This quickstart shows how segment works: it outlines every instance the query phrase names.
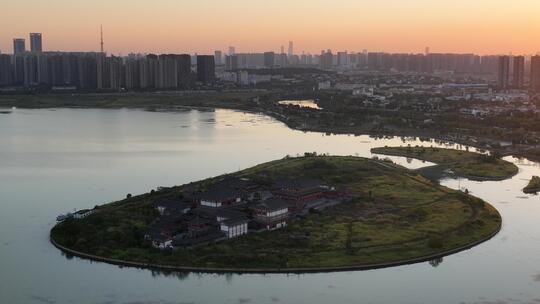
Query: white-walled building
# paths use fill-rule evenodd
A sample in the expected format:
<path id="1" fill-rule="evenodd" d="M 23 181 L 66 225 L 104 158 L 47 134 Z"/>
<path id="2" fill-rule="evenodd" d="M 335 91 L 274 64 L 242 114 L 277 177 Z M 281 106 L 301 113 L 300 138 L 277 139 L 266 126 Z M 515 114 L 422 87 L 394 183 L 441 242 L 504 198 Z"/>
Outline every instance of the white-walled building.
<path id="1" fill-rule="evenodd" d="M 287 222 L 289 215 L 289 209 L 287 203 L 280 199 L 273 198 L 264 201 L 253 206 L 250 208 L 253 212 L 254 220 L 264 227 L 268 230 L 278 229 L 287 226 Z"/>
<path id="2" fill-rule="evenodd" d="M 248 233 L 248 219 L 246 218 L 232 218 L 234 219 L 229 219 L 225 220 L 220 223 L 220 227 L 221 231 L 225 233 L 227 237 L 228 238 L 232 238 L 240 236 Z"/>
<path id="3" fill-rule="evenodd" d="M 81 219 L 85 218 L 90 215 L 94 213 L 95 211 L 96 210 L 85 209 L 84 210 L 80 210 L 74 213 L 73 216 L 74 219 Z"/>

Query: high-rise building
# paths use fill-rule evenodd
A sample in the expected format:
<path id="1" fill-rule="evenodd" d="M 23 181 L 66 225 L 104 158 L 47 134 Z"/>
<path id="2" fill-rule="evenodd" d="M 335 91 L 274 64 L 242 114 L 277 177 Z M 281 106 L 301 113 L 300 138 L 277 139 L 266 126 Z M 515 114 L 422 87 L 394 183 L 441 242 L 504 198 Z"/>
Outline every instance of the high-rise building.
<path id="1" fill-rule="evenodd" d="M 122 68 L 123 63 L 122 58 L 114 56 L 107 57 L 103 52 L 98 55 L 97 76 L 97 88 L 107 90 L 117 90 L 124 86 L 124 72 Z"/>
<path id="2" fill-rule="evenodd" d="M 333 55 L 330 49 L 326 51 L 321 51 L 320 60 L 320 68 L 324 70 L 327 70 L 332 68 L 333 66 Z"/>
<path id="3" fill-rule="evenodd" d="M 42 52 L 42 34 L 40 33 L 30 33 L 30 48 L 31 52 Z"/>
<path id="4" fill-rule="evenodd" d="M 56 53 L 49 56 L 49 79 L 50 85 L 55 86 L 61 86 L 65 85 L 64 68 L 64 62 L 63 57 L 61 53 Z M 98 81 L 100 80 L 99 78 Z"/>
<path id="5" fill-rule="evenodd" d="M 348 65 L 348 56 L 347 51 L 342 51 L 344 52 L 338 52 L 337 55 L 337 65 L 340 66 L 344 66 Z"/>
<path id="6" fill-rule="evenodd" d="M 220 50 L 215 50 L 214 54 L 215 64 L 218 65 L 222 65 L 222 57 L 223 59 L 222 51 Z"/>
<path id="7" fill-rule="evenodd" d="M 300 57 L 300 63 L 303 65 L 312 65 L 313 63 L 313 55 L 309 54 L 305 54 L 303 53 Z"/>
<path id="8" fill-rule="evenodd" d="M 523 87 L 524 83 L 525 60 L 524 56 L 515 56 L 513 60 L 513 84 L 512 82 L 513 87 L 519 89 Z"/>
<path id="9" fill-rule="evenodd" d="M 293 41 L 289 41 L 288 48 L 288 57 L 292 57 L 294 53 L 294 50 Z"/>
<path id="10" fill-rule="evenodd" d="M 15 54 L 15 55 L 24 53 L 26 49 L 25 48 L 25 39 L 21 38 L 17 38 L 13 39 L 13 54 Z"/>
<path id="11" fill-rule="evenodd" d="M 109 78 L 110 74 L 109 72 L 110 70 L 109 61 L 106 60 L 106 55 L 102 52 L 98 54 L 97 65 L 97 89 L 101 90 L 109 88 L 110 84 L 110 80 Z"/>
<path id="12" fill-rule="evenodd" d="M 278 63 L 280 67 L 285 67 L 289 65 L 289 60 L 286 53 L 281 53 L 278 57 Z"/>
<path id="13" fill-rule="evenodd" d="M 268 68 L 270 68 L 274 67 L 275 59 L 275 53 L 273 52 L 265 52 L 264 55 L 264 66 Z"/>
<path id="14" fill-rule="evenodd" d="M 510 57 L 508 56 L 500 56 L 498 60 L 498 88 L 504 90 L 508 89 L 510 85 Z"/>
<path id="15" fill-rule="evenodd" d="M 78 56 L 77 64 L 79 68 L 78 69 L 78 78 L 79 88 L 84 89 L 97 89 L 97 57 L 93 52 L 88 54 L 83 54 L 80 56 Z"/>
<path id="16" fill-rule="evenodd" d="M 215 79 L 215 65 L 214 56 L 208 55 L 197 55 L 197 80 L 206 84 L 213 83 Z"/>
<path id="17" fill-rule="evenodd" d="M 231 56 L 236 54 L 235 49 L 235 47 L 233 46 L 229 46 L 228 51 L 228 55 Z"/>
<path id="18" fill-rule="evenodd" d="M 125 73 L 125 88 L 129 90 L 141 88 L 140 81 L 141 77 L 140 76 L 140 71 L 141 67 L 140 63 L 143 59 L 133 56 L 129 56 L 126 60 L 124 65 Z"/>
<path id="19" fill-rule="evenodd" d="M 6 54 L 0 54 L 0 86 L 9 86 L 13 84 L 12 73 L 12 67 L 11 56 Z"/>
<path id="20" fill-rule="evenodd" d="M 226 56 L 225 60 L 226 70 L 237 70 L 238 68 L 238 56 L 236 55 L 228 55 L 230 56 Z"/>
<path id="21" fill-rule="evenodd" d="M 153 79 L 153 81 L 141 80 L 140 83 L 142 87 L 146 86 L 151 87 L 168 89 L 177 88 L 186 88 L 190 86 L 192 81 L 191 78 L 191 56 L 187 54 L 183 54 L 179 55 L 175 54 L 164 54 L 157 56 L 155 55 L 147 56 L 147 60 L 148 68 L 139 69 L 142 78 L 149 79 Z M 151 86 L 153 82 L 156 86 Z"/>
<path id="22" fill-rule="evenodd" d="M 369 52 L 367 55 L 367 65 L 369 70 L 377 70 L 381 69 L 382 63 L 381 65 L 382 58 L 380 57 L 382 57 L 380 53 L 373 52 Z"/>
<path id="23" fill-rule="evenodd" d="M 12 65 L 13 79 L 13 84 L 17 86 L 20 86 L 24 84 L 24 56 L 23 54 L 13 55 Z"/>
<path id="24" fill-rule="evenodd" d="M 176 56 L 177 69 L 179 82 L 179 86 L 183 88 L 187 88 L 191 86 L 194 81 L 194 77 L 192 77 L 191 64 L 191 56 L 188 54 L 181 54 Z"/>
<path id="25" fill-rule="evenodd" d="M 28 87 L 29 86 L 34 86 L 38 84 L 39 83 L 38 74 L 39 73 L 38 56 L 35 54 L 28 54 L 23 57 L 24 76 L 24 85 Z"/>
<path id="26" fill-rule="evenodd" d="M 178 84 L 178 76 L 175 55 L 171 54 L 163 54 L 158 56 L 158 88 L 176 88 Z"/>
<path id="27" fill-rule="evenodd" d="M 110 72 L 109 79 L 110 83 L 109 85 L 109 89 L 116 90 L 117 90 L 121 89 L 124 85 L 124 75 L 122 67 L 123 65 L 123 61 L 121 57 L 111 56 L 107 58 L 109 62 L 109 74 Z"/>
<path id="28" fill-rule="evenodd" d="M 146 57 L 145 67 L 141 70 L 141 86 L 144 88 L 158 88 L 158 83 L 159 63 L 158 56 L 154 54 L 148 54 Z"/>
<path id="29" fill-rule="evenodd" d="M 530 86 L 531 90 L 535 91 L 536 92 L 540 92 L 540 55 L 536 55 L 531 57 L 531 67 Z"/>

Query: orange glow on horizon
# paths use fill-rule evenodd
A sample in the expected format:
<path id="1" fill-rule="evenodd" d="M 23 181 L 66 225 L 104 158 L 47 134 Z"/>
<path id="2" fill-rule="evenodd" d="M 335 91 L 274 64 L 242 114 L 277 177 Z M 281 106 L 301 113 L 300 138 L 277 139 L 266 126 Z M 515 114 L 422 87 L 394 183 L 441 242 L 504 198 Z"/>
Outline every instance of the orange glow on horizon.
<path id="1" fill-rule="evenodd" d="M 217 48 L 225 52 L 230 44 L 239 52 L 279 51 L 281 45 L 287 46 L 289 39 L 295 42 L 295 53 L 307 52 L 317 54 L 323 49 L 331 48 L 334 52 L 344 50 L 357 52 L 362 50 L 413 53 L 421 53 L 427 45 L 434 52 L 443 52 L 489 54 L 534 54 L 540 51 L 540 0 L 478 0 L 474 1 L 458 0 L 369 0 L 276 0 L 272 1 L 252 0 L 219 1 L 215 0 L 156 0 L 152 1 L 134 0 L 95 0 L 91 1 L 73 0 L 21 0 L 5 4 L 0 13 L 0 49 L 5 53 L 12 53 L 12 38 L 21 37 L 26 39 L 29 49 L 28 32 L 42 32 L 44 50 L 83 51 L 99 51 L 99 26 L 103 23 L 106 51 L 116 54 L 126 54 L 131 52 L 180 53 L 213 53 Z"/>

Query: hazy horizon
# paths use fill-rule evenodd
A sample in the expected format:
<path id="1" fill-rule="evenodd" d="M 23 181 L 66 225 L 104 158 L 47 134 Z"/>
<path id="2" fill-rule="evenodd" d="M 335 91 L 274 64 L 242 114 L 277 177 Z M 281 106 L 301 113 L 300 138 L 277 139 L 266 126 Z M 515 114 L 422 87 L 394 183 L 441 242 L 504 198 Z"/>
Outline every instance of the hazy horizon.
<path id="1" fill-rule="evenodd" d="M 28 32 L 43 32 L 43 49 L 49 51 L 99 51 L 99 27 L 103 23 L 106 51 L 113 54 L 144 53 L 211 53 L 215 50 L 227 51 L 228 46 L 235 46 L 238 52 L 248 52 L 279 51 L 281 44 L 287 51 L 288 41 L 293 40 L 296 54 L 303 52 L 317 54 L 323 49 L 331 48 L 335 52 L 345 50 L 356 52 L 364 50 L 397 53 L 423 53 L 426 46 L 434 53 L 517 54 L 536 54 L 540 49 L 540 41 L 537 37 L 540 30 L 540 19 L 536 17 L 540 11 L 540 2 L 533 0 L 520 0 L 510 3 L 502 0 L 478 0 L 472 3 L 464 0 L 447 0 L 435 1 L 419 0 L 403 1 L 394 0 L 366 1 L 362 0 L 310 1 L 306 0 L 265 2 L 241 0 L 215 3 L 209 0 L 188 1 L 160 0 L 150 3 L 140 0 L 94 1 L 85 3 L 63 0 L 40 1 L 36 0 L 23 0 L 9 4 L 11 9 L 0 12 L 0 27 L 7 30 L 0 31 L 0 50 L 4 53 L 12 53 L 12 38 L 25 38 L 29 49 Z"/>

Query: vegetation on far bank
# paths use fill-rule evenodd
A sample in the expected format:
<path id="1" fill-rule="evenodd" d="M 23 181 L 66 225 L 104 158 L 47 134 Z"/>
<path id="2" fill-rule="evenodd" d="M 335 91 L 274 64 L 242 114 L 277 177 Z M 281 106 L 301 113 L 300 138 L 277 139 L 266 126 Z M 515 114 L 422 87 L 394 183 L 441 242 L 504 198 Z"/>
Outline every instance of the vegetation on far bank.
<path id="1" fill-rule="evenodd" d="M 256 97 L 262 94 L 260 93 L 246 91 L 240 92 L 201 91 L 199 92 L 170 92 L 158 93 L 154 92 L 140 93 L 119 93 L 99 94 L 85 93 L 63 94 L 15 95 L 0 95 L 0 107 L 10 107 L 15 106 L 21 108 L 55 108 L 60 107 L 73 108 L 127 108 L 156 109 L 172 109 L 183 106 L 194 107 L 208 107 L 238 109 L 241 110 L 250 108 L 249 103 Z"/>
<path id="2" fill-rule="evenodd" d="M 406 147 L 383 147 L 370 149 L 372 153 L 386 155 L 408 157 L 427 161 L 449 167 L 458 175 L 464 177 L 476 180 L 501 180 L 509 178 L 518 173 L 518 167 L 514 164 L 504 160 L 495 155 L 482 154 L 466 151 L 451 149 L 445 149 L 432 147 L 408 146 Z"/>
<path id="3" fill-rule="evenodd" d="M 311 213 L 304 219 L 291 222 L 289 226 L 280 230 L 258 233 L 251 233 L 238 238 L 189 249 L 163 250 L 155 249 L 142 237 L 146 227 L 157 215 L 151 204 L 159 199 L 181 196 L 185 186 L 164 189 L 100 206 L 95 213 L 81 220 L 71 220 L 59 224 L 52 229 L 51 236 L 57 243 L 71 249 L 90 254 L 127 261 L 196 267 L 231 268 L 292 268 L 357 266 L 400 261 L 435 254 L 468 245 L 490 236 L 499 229 L 501 222 L 500 215 L 492 206 L 475 197 L 437 185 L 406 169 L 388 162 L 355 157 L 312 156 L 299 158 L 287 158 L 262 164 L 231 175 L 256 178 L 263 172 L 268 178 L 291 177 L 309 177 L 321 179 L 328 183 L 346 190 L 354 197 L 352 201 L 321 211 Z M 192 183 L 189 187 L 204 187 L 224 176 Z"/>
<path id="4" fill-rule="evenodd" d="M 540 177 L 538 176 L 533 176 L 528 184 L 523 190 L 524 193 L 530 194 L 540 192 Z"/>
<path id="5" fill-rule="evenodd" d="M 395 94 L 388 105 L 383 107 L 365 106 L 359 96 L 352 96 L 345 91 L 325 90 L 312 91 L 313 84 L 308 81 L 291 85 L 271 83 L 256 85 L 257 90 L 218 90 L 123 92 L 43 92 L 39 91 L 0 94 L 0 107 L 41 108 L 65 107 L 70 108 L 138 108 L 152 110 L 173 110 L 184 107 L 208 107 L 262 112 L 283 122 L 291 128 L 309 131 L 349 134 L 368 134 L 430 137 L 496 151 L 505 155 L 514 155 L 540 162 L 540 149 L 534 147 L 539 144 L 538 114 L 510 110 L 479 119 L 474 116 L 464 114 L 460 112 L 464 107 L 473 107 L 476 103 L 480 108 L 488 105 L 482 102 L 462 104 L 458 102 L 446 103 L 440 108 L 425 112 L 425 106 L 421 100 L 429 100 L 430 93 L 421 98 L 416 94 Z M 279 107 L 277 101 L 286 99 L 314 99 L 324 110 L 316 112 L 288 107 Z M 511 146 L 501 146 L 501 141 L 512 142 Z M 320 73 L 320 71 L 306 71 L 308 73 Z M 288 71 L 295 74 L 300 71 Z"/>

